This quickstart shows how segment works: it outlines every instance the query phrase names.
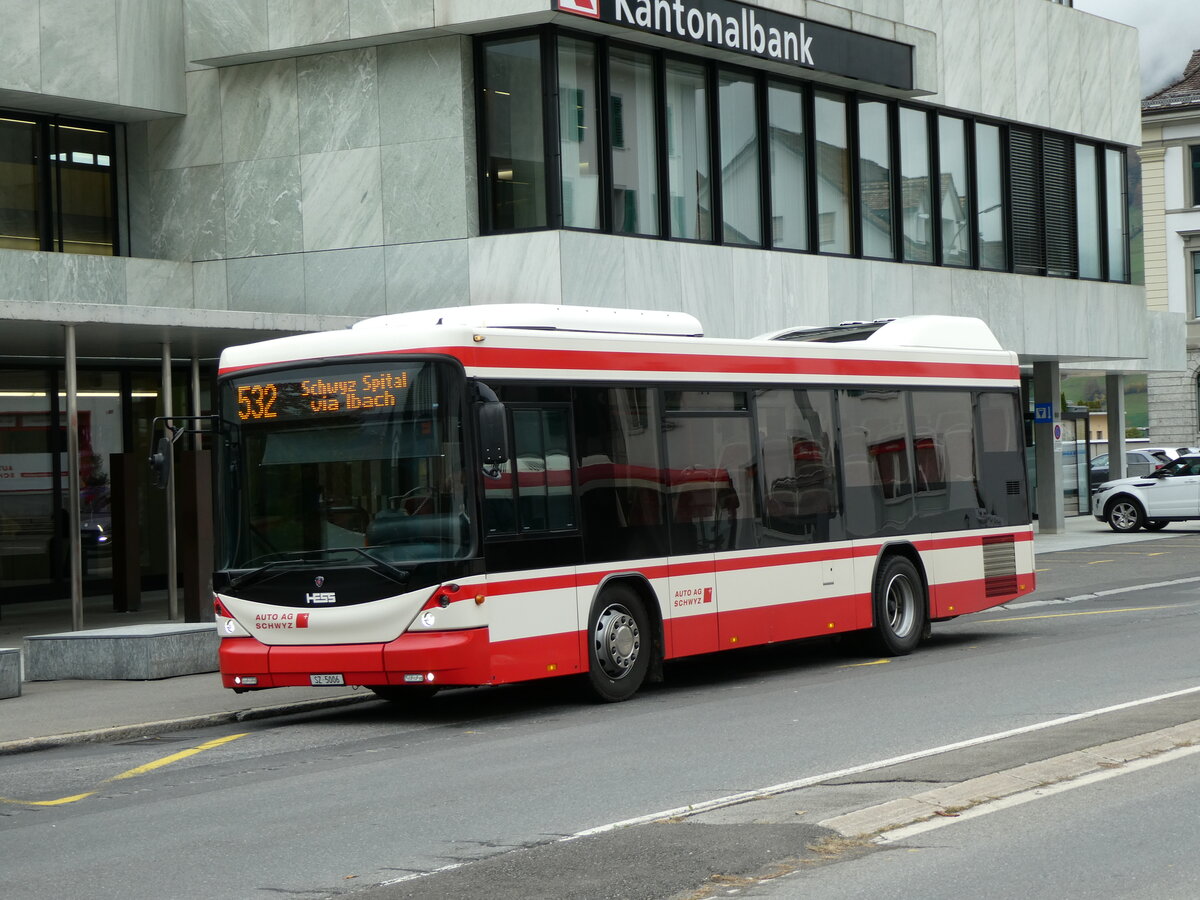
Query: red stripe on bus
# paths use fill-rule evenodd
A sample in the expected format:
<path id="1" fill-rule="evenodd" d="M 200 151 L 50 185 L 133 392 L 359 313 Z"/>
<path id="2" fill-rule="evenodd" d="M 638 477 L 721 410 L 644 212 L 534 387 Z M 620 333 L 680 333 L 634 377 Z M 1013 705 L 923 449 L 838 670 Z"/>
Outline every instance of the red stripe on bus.
<path id="1" fill-rule="evenodd" d="M 664 562 L 638 567 L 621 567 L 599 571 L 523 578 L 519 577 L 504 581 L 489 581 L 487 586 L 488 596 L 495 596 L 595 586 L 614 574 L 630 573 L 639 574 L 651 580 L 669 577 L 682 577 L 837 560 L 875 556 L 889 543 L 906 542 L 925 552 L 952 549 L 979 547 L 986 535 L 966 535 L 954 537 L 911 541 L 903 537 L 894 541 L 884 540 L 866 545 L 829 549 L 817 548 L 780 553 L 718 559 L 713 562 L 706 559 Z M 1029 530 L 1003 534 L 1017 542 L 1031 541 L 1033 536 Z"/>
<path id="2" fill-rule="evenodd" d="M 459 358 L 466 367 L 603 372 L 621 371 L 743 375 L 809 375 L 908 378 L 950 378 L 1013 381 L 1019 379 L 1019 366 L 1005 363 L 966 363 L 879 359 L 751 356 L 654 352 L 468 347 L 405 348 L 344 355 L 347 360 L 400 355 L 447 355 Z M 266 366 L 295 364 L 306 360 L 282 360 L 221 368 L 221 376 Z"/>

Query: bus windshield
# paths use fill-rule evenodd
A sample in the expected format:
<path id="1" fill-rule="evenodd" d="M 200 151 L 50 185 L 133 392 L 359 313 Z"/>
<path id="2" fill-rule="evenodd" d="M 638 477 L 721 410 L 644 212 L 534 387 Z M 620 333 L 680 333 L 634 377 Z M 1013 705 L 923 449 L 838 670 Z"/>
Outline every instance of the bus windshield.
<path id="1" fill-rule="evenodd" d="M 325 365 L 236 377 L 223 383 L 221 394 L 224 440 L 221 468 L 224 567 L 234 569 L 262 566 L 274 560 L 345 550 L 351 556 L 367 555 L 391 565 L 466 557 L 471 545 L 465 490 L 461 403 L 462 380 L 447 363 L 389 359 L 364 363 Z"/>

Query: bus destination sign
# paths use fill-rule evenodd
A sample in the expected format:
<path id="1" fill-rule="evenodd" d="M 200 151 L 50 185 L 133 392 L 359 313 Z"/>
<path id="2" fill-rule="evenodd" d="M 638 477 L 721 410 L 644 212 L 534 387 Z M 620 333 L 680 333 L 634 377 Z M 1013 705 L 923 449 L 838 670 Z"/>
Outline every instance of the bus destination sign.
<path id="1" fill-rule="evenodd" d="M 241 421 L 282 420 L 397 407 L 397 393 L 409 389 L 408 371 L 392 372 L 371 371 L 360 373 L 340 373 L 335 377 L 315 377 L 292 381 L 258 382 L 239 384 L 236 389 L 237 416 Z"/>

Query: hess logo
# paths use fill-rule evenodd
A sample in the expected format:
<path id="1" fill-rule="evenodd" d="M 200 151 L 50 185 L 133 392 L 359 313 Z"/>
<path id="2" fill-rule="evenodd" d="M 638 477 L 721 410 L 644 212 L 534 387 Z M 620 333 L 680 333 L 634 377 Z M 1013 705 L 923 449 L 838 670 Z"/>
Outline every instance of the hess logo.
<path id="1" fill-rule="evenodd" d="M 559 11 L 572 13 L 597 19 L 600 17 L 599 6 L 600 0 L 559 0 L 558 5 Z"/>

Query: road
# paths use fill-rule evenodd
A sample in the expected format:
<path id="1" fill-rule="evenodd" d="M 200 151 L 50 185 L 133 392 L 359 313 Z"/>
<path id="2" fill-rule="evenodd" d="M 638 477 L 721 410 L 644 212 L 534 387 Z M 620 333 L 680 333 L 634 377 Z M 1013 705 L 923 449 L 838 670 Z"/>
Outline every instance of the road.
<path id="1" fill-rule="evenodd" d="M 1039 557 L 1039 592 L 1018 608 L 1000 609 L 936 626 L 930 642 L 911 657 L 887 661 L 856 655 L 842 642 L 821 641 L 753 649 L 671 665 L 666 680 L 626 703 L 600 706 L 578 702 L 571 685 L 557 683 L 447 692 L 424 714 L 405 716 L 377 702 L 329 712 L 111 745 L 84 745 L 0 759 L 0 796 L 16 802 L 0 803 L 0 896 L 122 898 L 335 897 L 667 897 L 790 890 L 799 877 L 821 877 L 821 894 L 870 883 L 881 860 L 900 858 L 895 849 L 836 839 L 818 823 L 828 814 L 871 805 L 887 790 L 911 780 L 945 783 L 1199 718 L 1200 680 L 1194 637 L 1200 621 L 1200 534 Z M 961 865 L 962 854 L 1036 807 L 1048 830 L 1079 828 L 1091 818 L 1074 805 L 1101 791 L 1127 792 L 1126 817 L 1138 809 L 1136 785 L 1195 770 L 1195 757 L 1094 785 L 1052 801 L 1065 812 L 1055 821 L 1050 799 L 942 829 L 945 866 Z M 1168 849 L 1191 834 L 1172 830 L 1170 805 L 1151 791 L 1140 828 L 1149 820 Z M 562 841 L 609 824 L 645 819 L 709 802 L 717 807 L 702 816 L 639 824 Z M 748 804 L 716 801 L 807 779 L 818 783 Z M 758 885 L 757 876 L 803 864 L 815 871 Z M 1042 724 L 1124 704 L 1135 705 L 1047 727 Z M 995 859 L 1028 850 L 1012 835 Z M 1177 582 L 1146 590 L 1123 589 L 1148 582 Z M 928 754 L 935 749 L 971 741 L 964 749 Z M 1070 880 L 1057 893 L 1072 896 Z"/>

